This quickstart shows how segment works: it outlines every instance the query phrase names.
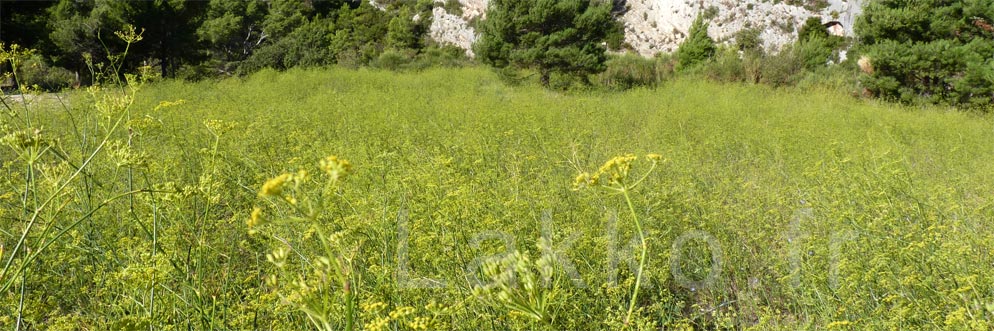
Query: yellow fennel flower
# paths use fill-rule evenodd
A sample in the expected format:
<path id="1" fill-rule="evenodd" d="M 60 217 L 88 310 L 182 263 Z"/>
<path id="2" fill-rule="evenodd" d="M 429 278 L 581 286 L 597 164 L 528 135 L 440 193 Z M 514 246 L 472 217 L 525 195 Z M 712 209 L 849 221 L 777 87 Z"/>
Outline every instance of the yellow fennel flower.
<path id="1" fill-rule="evenodd" d="M 261 196 L 278 196 L 282 195 L 283 187 L 287 181 L 292 176 L 289 174 L 283 174 L 267 181 L 263 186 L 259 194 Z"/>
<path id="2" fill-rule="evenodd" d="M 331 176 L 333 180 L 337 180 L 344 177 L 351 172 L 351 166 L 350 162 L 344 159 L 340 159 L 336 156 L 328 156 L 320 161 L 320 167 L 322 171 Z"/>
<path id="3" fill-rule="evenodd" d="M 261 225 L 264 221 L 261 208 L 257 207 L 254 207 L 250 215 L 247 225 L 251 228 Z"/>

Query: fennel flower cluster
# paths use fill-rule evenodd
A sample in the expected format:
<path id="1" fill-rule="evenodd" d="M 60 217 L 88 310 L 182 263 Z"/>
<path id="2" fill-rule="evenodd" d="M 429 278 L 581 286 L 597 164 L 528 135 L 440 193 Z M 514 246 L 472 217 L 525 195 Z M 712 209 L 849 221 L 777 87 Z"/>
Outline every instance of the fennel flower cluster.
<path id="1" fill-rule="evenodd" d="M 589 187 L 597 187 L 622 188 L 626 186 L 624 181 L 628 178 L 633 162 L 639 158 L 633 154 L 627 154 L 619 156 L 613 157 L 602 165 L 597 171 L 592 174 L 585 172 L 581 172 L 575 179 L 573 185 L 574 190 L 578 190 Z M 662 161 L 662 155 L 658 154 L 648 154 L 644 157 L 652 162 L 653 166 Z"/>
<path id="2" fill-rule="evenodd" d="M 259 196 L 279 196 L 283 194 L 283 189 L 287 181 L 291 179 L 292 174 L 282 174 L 265 182 L 260 191 Z"/>
<path id="3" fill-rule="evenodd" d="M 352 167 L 349 161 L 344 159 L 340 159 L 336 156 L 328 156 L 320 161 L 320 169 L 326 174 L 336 181 L 344 177 L 351 172 Z"/>
<path id="4" fill-rule="evenodd" d="M 272 178 L 266 181 L 258 192 L 258 196 L 264 198 L 276 198 L 281 199 L 294 206 L 298 205 L 297 195 L 300 194 L 301 185 L 307 182 L 309 178 L 307 170 L 300 170 L 295 173 L 285 173 Z M 339 158 L 333 155 L 321 159 L 319 163 L 319 168 L 327 177 L 329 185 L 333 186 L 352 171 L 352 164 L 347 160 Z M 257 227 L 266 222 L 262 208 L 255 206 L 251 212 L 247 223 L 250 229 Z M 287 194 L 288 186 L 290 191 Z"/>

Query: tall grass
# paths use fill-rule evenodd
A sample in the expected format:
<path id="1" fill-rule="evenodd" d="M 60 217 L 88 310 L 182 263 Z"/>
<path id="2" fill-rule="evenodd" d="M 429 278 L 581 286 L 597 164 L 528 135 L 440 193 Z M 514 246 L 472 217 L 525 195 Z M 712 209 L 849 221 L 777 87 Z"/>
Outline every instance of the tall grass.
<path id="1" fill-rule="evenodd" d="M 66 233 L 36 257 L 2 298 L 0 325 L 53 329 L 299 329 L 314 325 L 336 329 L 780 329 L 990 329 L 994 311 L 992 210 L 994 134 L 992 118 L 938 109 L 910 109 L 852 99 L 828 92 L 720 84 L 677 78 L 655 89 L 560 94 L 529 85 L 510 87 L 484 68 L 462 68 L 407 73 L 342 69 L 263 71 L 243 79 L 193 83 L 166 80 L 141 89 L 136 96 L 127 132 L 117 132 L 118 152 L 103 155 L 63 201 L 76 217 L 132 186 L 149 190 L 113 201 L 71 229 L 65 226 L 73 218 L 46 214 L 41 224 Z M 628 193 L 631 201 L 571 189 L 578 168 L 591 169 L 626 153 L 661 155 L 656 170 Z M 84 94 L 70 94 L 72 112 L 29 109 L 35 126 L 63 145 L 93 146 L 101 118 Z M 0 241 L 5 261 L 26 225 L 22 194 L 30 170 L 6 148 L 0 183 Z M 319 164 L 331 154 L 351 162 L 350 174 L 328 190 Z M 264 184 L 285 173 L 290 184 L 278 199 L 261 193 Z M 57 157 L 46 153 L 33 168 L 63 167 Z M 643 233 L 647 257 L 639 264 Z M 304 207 L 311 200 L 321 213 Z M 622 221 L 631 213 L 639 223 Z"/>

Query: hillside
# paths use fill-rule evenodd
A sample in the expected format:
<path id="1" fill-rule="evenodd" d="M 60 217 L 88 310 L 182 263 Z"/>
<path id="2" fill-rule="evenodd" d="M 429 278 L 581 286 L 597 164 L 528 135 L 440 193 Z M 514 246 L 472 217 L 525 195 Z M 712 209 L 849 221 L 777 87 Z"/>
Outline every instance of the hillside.
<path id="1" fill-rule="evenodd" d="M 851 35 L 854 21 L 861 11 L 861 0 L 833 0 L 800 2 L 793 5 L 787 2 L 766 0 L 748 0 L 744 1 L 710 0 L 687 1 L 671 0 L 632 0 L 619 2 L 617 7 L 624 8 L 620 13 L 625 29 L 625 41 L 638 53 L 648 56 L 661 52 L 672 52 L 683 41 L 694 18 L 700 13 L 710 11 L 713 16 L 708 34 L 717 41 L 733 41 L 735 33 L 746 28 L 756 28 L 761 30 L 765 48 L 774 51 L 796 39 L 797 31 L 808 17 L 817 16 L 822 18 L 823 22 L 837 21 L 842 24 L 847 35 Z M 431 35 L 437 41 L 453 44 L 468 50 L 475 39 L 475 31 L 470 23 L 485 15 L 487 0 L 459 0 L 461 13 L 448 13 L 444 7 L 434 8 Z"/>

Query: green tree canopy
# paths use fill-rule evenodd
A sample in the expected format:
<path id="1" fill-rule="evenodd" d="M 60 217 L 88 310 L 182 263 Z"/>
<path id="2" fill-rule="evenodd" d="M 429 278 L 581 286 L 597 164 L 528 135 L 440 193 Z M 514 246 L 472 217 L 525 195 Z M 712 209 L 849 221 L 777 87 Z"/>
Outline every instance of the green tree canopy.
<path id="1" fill-rule="evenodd" d="M 127 25 L 132 25 L 144 30 L 142 42 L 132 45 L 129 54 L 128 66 L 135 66 L 140 63 L 157 62 L 163 76 L 170 76 L 180 65 L 195 61 L 199 54 L 199 46 L 195 33 L 198 19 L 206 6 L 201 1 L 185 0 L 129 1 L 62 0 L 49 8 L 49 37 L 56 48 L 64 55 L 62 65 L 77 69 L 84 67 L 80 59 L 82 54 L 89 54 L 98 59 L 108 53 L 118 54 L 123 50 L 124 44 L 114 36 L 114 32 L 122 30 Z"/>
<path id="2" fill-rule="evenodd" d="M 708 34 L 708 24 L 705 20 L 703 15 L 698 15 L 690 28 L 687 39 L 679 46 L 675 54 L 677 58 L 679 68 L 688 68 L 705 61 L 709 59 L 716 53 L 717 49 L 715 42 Z"/>
<path id="3" fill-rule="evenodd" d="M 416 25 L 411 16 L 407 8 L 403 8 L 389 21 L 386 39 L 386 43 L 388 48 L 398 49 L 413 48 L 417 46 L 418 40 L 415 29 Z"/>
<path id="4" fill-rule="evenodd" d="M 829 36 L 827 29 L 822 23 L 821 19 L 818 17 L 809 17 L 801 28 L 798 32 L 798 41 L 802 41 L 801 42 L 809 40 L 813 38 L 828 38 Z"/>
<path id="5" fill-rule="evenodd" d="M 268 37 L 263 33 L 261 24 L 267 13 L 267 6 L 262 1 L 244 1 L 210 0 L 205 16 L 196 33 L 199 39 L 206 44 L 207 55 L 222 61 L 242 61 L 252 54 L 253 50 L 263 43 Z"/>
<path id="6" fill-rule="evenodd" d="M 929 102 L 981 106 L 994 103 L 994 20 L 994 3 L 990 0 L 966 0 L 956 1 L 934 0 L 874 0 L 867 4 L 863 14 L 855 25 L 856 36 L 861 40 L 861 53 L 869 58 L 873 70 L 861 80 L 867 89 L 881 96 L 908 102 L 923 98 Z"/>
<path id="7" fill-rule="evenodd" d="M 606 59 L 604 42 L 613 34 L 621 33 L 620 27 L 611 15 L 612 5 L 611 1 L 585 0 L 491 0 L 486 18 L 480 25 L 480 37 L 473 49 L 481 61 L 489 65 L 500 68 L 510 67 L 535 69 L 539 72 L 543 85 L 548 86 L 551 74 L 557 73 L 585 79 L 587 75 L 603 71 Z"/>

